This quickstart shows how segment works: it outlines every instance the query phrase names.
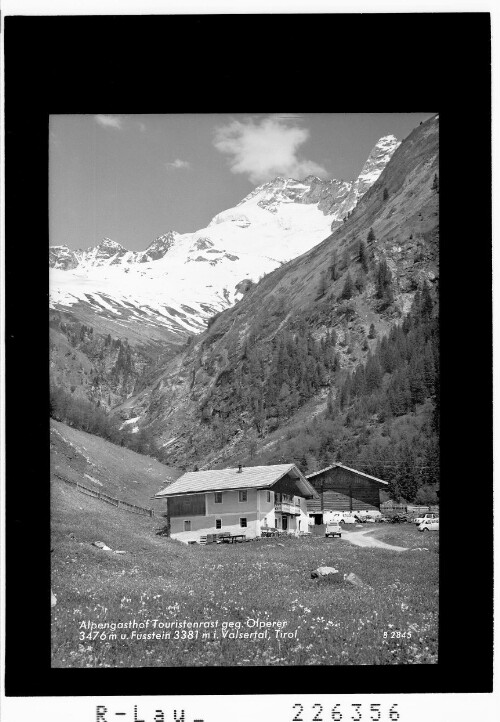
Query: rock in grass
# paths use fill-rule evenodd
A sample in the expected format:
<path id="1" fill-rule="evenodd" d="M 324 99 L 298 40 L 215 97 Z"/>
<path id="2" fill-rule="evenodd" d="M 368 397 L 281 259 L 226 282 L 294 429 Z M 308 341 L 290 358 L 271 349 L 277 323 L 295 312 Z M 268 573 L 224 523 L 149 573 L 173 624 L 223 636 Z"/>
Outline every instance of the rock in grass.
<path id="1" fill-rule="evenodd" d="M 126 554 L 126 551 L 122 550 L 115 550 L 114 553 L 119 554 Z"/>
<path id="2" fill-rule="evenodd" d="M 357 575 L 351 572 L 347 575 L 345 575 L 345 581 L 355 586 L 365 588 L 369 586 L 363 582 Z"/>
<path id="3" fill-rule="evenodd" d="M 53 592 L 51 590 L 51 607 L 54 607 L 56 605 L 57 601 L 57 599 Z"/>
<path id="4" fill-rule="evenodd" d="M 283 547 L 286 546 L 282 543 L 277 543 L 277 546 L 279 547 Z"/>
<path id="5" fill-rule="evenodd" d="M 320 578 L 331 575 L 335 575 L 340 574 L 338 570 L 332 567 L 323 566 L 319 567 L 311 573 L 311 578 Z"/>
<path id="6" fill-rule="evenodd" d="M 96 541 L 92 543 L 94 544 L 93 545 L 103 550 L 111 550 L 111 548 L 107 546 L 104 542 L 100 541 Z"/>

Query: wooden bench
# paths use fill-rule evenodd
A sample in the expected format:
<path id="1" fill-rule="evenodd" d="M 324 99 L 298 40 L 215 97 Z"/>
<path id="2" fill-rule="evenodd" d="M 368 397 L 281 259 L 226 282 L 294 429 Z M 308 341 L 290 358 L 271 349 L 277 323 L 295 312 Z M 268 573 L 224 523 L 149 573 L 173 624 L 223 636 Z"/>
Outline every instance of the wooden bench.
<path id="1" fill-rule="evenodd" d="M 264 537 L 274 537 L 279 536 L 279 531 L 277 528 L 267 527 L 263 527 L 265 528 L 261 528 L 261 535 Z"/>

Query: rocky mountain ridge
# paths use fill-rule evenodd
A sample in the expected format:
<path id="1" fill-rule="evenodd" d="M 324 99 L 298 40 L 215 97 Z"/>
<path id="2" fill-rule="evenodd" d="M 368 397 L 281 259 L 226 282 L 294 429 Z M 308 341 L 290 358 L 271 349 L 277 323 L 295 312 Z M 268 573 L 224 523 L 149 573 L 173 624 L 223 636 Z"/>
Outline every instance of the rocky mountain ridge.
<path id="1" fill-rule="evenodd" d="M 188 465 L 192 463 L 210 465 L 236 459 L 252 444 L 263 449 L 283 437 L 289 424 L 305 413 L 308 418 L 326 408 L 326 398 L 330 393 L 334 399 L 347 372 L 366 360 L 378 341 L 407 316 L 418 290 L 429 284 L 431 296 L 437 299 L 439 216 L 439 197 L 436 182 L 439 159 L 439 125 L 437 115 L 414 130 L 395 151 L 389 163 L 355 207 L 349 218 L 320 244 L 264 277 L 236 306 L 220 314 L 205 333 L 197 337 L 185 352 L 170 361 L 154 383 L 114 410 L 123 420 L 133 416 L 139 428 L 147 428 L 162 448 L 170 463 Z M 264 400 L 276 349 L 304 336 L 310 339 L 299 357 L 309 370 L 291 380 L 270 405 Z M 335 336 L 334 358 L 316 367 Z M 296 378 L 314 378 L 314 388 L 298 390 Z M 293 417 L 283 417 L 282 408 L 295 393 Z M 251 389 L 262 387 L 262 393 L 256 403 Z M 288 191 L 297 194 L 302 190 L 289 183 Z M 260 199 L 257 192 L 251 199 L 256 206 Z"/>

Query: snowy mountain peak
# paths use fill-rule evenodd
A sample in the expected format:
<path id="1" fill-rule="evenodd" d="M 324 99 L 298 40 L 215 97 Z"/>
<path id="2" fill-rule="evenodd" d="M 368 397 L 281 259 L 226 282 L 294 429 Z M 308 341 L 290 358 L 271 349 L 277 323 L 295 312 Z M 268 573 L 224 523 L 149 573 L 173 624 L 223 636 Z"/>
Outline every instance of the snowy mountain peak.
<path id="1" fill-rule="evenodd" d="M 399 147 L 400 143 L 394 135 L 388 135 L 379 139 L 371 151 L 355 183 L 356 202 L 368 189 L 377 179 L 380 175 L 395 151 Z"/>
<path id="2" fill-rule="evenodd" d="M 122 249 L 123 247 L 122 245 L 115 241 L 107 237 L 104 237 L 98 245 L 97 247 L 105 248 Z"/>
<path id="3" fill-rule="evenodd" d="M 78 265 L 79 260 L 75 252 L 65 245 L 49 246 L 49 266 L 52 268 L 56 268 L 64 270 L 70 270 L 76 268 Z"/>
<path id="4" fill-rule="evenodd" d="M 164 257 L 167 252 L 175 245 L 176 241 L 180 236 L 180 234 L 174 231 L 170 231 L 165 234 L 159 236 L 148 246 L 146 250 L 139 255 L 138 261 L 141 263 L 158 260 Z"/>

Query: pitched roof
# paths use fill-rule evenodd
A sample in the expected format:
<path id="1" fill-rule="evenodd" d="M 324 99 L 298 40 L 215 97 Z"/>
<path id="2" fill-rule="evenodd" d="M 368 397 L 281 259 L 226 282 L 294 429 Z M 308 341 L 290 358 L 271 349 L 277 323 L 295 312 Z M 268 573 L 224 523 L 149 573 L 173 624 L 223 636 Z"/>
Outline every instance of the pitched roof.
<path id="1" fill-rule="evenodd" d="M 360 475 L 377 482 L 381 484 L 388 485 L 388 482 L 360 471 L 351 468 L 344 465 L 340 463 L 335 463 L 316 472 L 307 475 L 306 478 L 310 479 L 324 472 L 334 468 L 339 467 L 354 473 Z"/>
<path id="2" fill-rule="evenodd" d="M 243 467 L 240 474 L 237 468 L 192 472 L 186 473 L 164 489 L 156 494 L 154 498 L 160 498 L 184 494 L 211 491 L 218 491 L 248 488 L 266 488 L 271 486 L 284 476 L 290 474 L 296 481 L 304 497 L 316 496 L 317 492 L 294 464 L 282 464 L 266 466 Z"/>

